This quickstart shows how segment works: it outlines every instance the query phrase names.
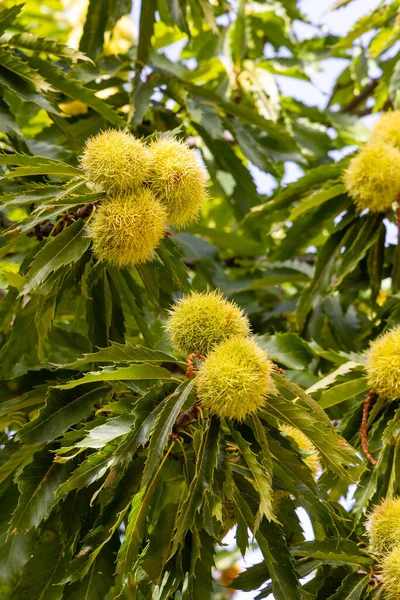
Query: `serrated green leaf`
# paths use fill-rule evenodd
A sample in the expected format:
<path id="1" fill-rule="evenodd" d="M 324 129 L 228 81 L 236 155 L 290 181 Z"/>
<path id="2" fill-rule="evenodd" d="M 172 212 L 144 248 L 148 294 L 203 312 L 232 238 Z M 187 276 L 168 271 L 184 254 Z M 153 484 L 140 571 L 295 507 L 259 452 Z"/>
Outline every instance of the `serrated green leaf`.
<path id="1" fill-rule="evenodd" d="M 0 467 L 0 484 L 4 481 L 13 473 L 18 472 L 27 464 L 32 460 L 32 456 L 36 450 L 36 448 L 29 446 L 23 446 L 15 451 L 8 460 L 5 461 Z"/>
<path id="2" fill-rule="evenodd" d="M 102 51 L 104 42 L 104 37 L 108 22 L 110 7 L 110 3 L 106 0 L 90 0 L 89 3 L 80 44 L 80 50 L 85 53 L 91 58 L 95 58 Z"/>
<path id="3" fill-rule="evenodd" d="M 109 362 L 113 363 L 128 362 L 141 362 L 152 363 L 175 362 L 179 362 L 176 358 L 171 355 L 161 351 L 143 347 L 139 345 L 133 346 L 128 342 L 121 344 L 112 341 L 110 347 L 98 349 L 99 351 L 84 355 L 84 357 L 74 362 L 63 366 L 67 368 L 76 368 L 82 365 L 95 362 L 96 363 Z"/>
<path id="4" fill-rule="evenodd" d="M 5 174 L 5 177 L 10 178 L 29 175 L 46 174 L 65 176 L 83 176 L 83 172 L 79 169 L 71 166 L 59 160 L 38 156 L 31 156 L 23 154 L 13 153 L 12 154 L 0 153 L 0 161 L 4 164 L 18 166 L 13 171 Z M 82 185 L 82 181 L 79 185 Z"/>
<path id="5" fill-rule="evenodd" d="M 317 569 L 322 562 L 316 559 L 314 560 L 307 560 L 303 562 L 299 561 L 295 562 L 295 569 L 300 579 L 301 578 L 305 577 Z M 262 591 L 257 595 L 256 600 L 260 600 L 269 596 L 272 592 L 272 584 L 270 584 L 265 587 L 263 587 Z M 305 591 L 304 587 L 302 588 L 303 600 L 314 600 L 311 594 Z M 232 582 L 232 588 L 235 589 L 235 582 L 240 576 Z"/>
<path id="6" fill-rule="evenodd" d="M 150 105 L 150 99 L 154 92 L 155 82 L 153 78 L 145 82 L 140 82 L 136 88 L 133 97 L 134 110 L 132 122 L 133 127 L 137 127 L 142 121 Z"/>
<path id="7" fill-rule="evenodd" d="M 103 448 L 106 444 L 123 435 L 127 434 L 130 430 L 134 422 L 134 417 L 130 415 L 122 415 L 108 419 L 102 424 L 89 430 L 89 434 L 74 445 L 78 448 L 91 448 L 98 449 Z"/>
<path id="8" fill-rule="evenodd" d="M 141 476 L 143 464 L 143 459 L 136 459 L 132 466 L 121 483 L 113 500 L 108 504 L 97 518 L 92 528 L 85 536 L 82 542 L 80 550 L 71 563 L 63 583 L 79 581 L 83 579 L 89 572 L 94 562 L 101 551 L 110 541 L 120 525 L 131 505 L 132 499 L 138 488 Z"/>
<path id="9" fill-rule="evenodd" d="M 394 17 L 397 13 L 397 7 L 396 3 L 390 3 L 387 5 L 381 4 L 374 10 L 362 15 L 353 25 L 347 35 L 340 37 L 339 41 L 336 43 L 335 47 L 339 49 L 344 48 L 351 47 L 354 41 L 367 31 L 375 28 L 384 26 L 389 19 Z"/>
<path id="10" fill-rule="evenodd" d="M 305 508 L 315 524 L 319 524 L 325 534 L 333 535 L 336 531 L 334 520 L 335 516 L 334 512 L 328 503 L 319 497 L 315 481 L 312 476 L 310 469 L 306 466 L 298 454 L 287 448 L 270 436 L 268 436 L 268 440 L 273 462 L 273 468 L 274 476 L 282 485 L 287 490 L 297 498 L 299 498 L 301 505 Z"/>
<path id="11" fill-rule="evenodd" d="M 157 488 L 164 461 L 162 462 L 148 485 L 143 487 L 137 492 L 132 501 L 131 509 L 129 514 L 125 537 L 121 545 L 117 558 L 117 573 L 126 574 L 130 572 L 139 554 L 141 544 L 147 530 L 147 520 L 151 507 L 152 500 Z M 169 447 L 172 449 L 173 445 Z"/>
<path id="12" fill-rule="evenodd" d="M 7 342 L 3 344 L 0 350 L 0 378 L 11 378 L 26 371 L 24 365 L 19 366 L 24 357 L 29 355 L 32 351 L 34 355 L 37 342 L 37 334 L 34 319 L 35 321 L 36 299 L 31 299 L 22 310 L 19 311 L 12 326 Z"/>
<path id="13" fill-rule="evenodd" d="M 111 381 L 140 380 L 156 380 L 171 379 L 171 373 L 166 369 L 155 365 L 143 364 L 138 365 L 134 364 L 127 367 L 111 368 L 105 367 L 99 371 L 91 372 L 87 373 L 81 378 L 65 384 L 56 385 L 57 388 L 62 390 L 75 388 L 76 387 L 90 382 Z"/>
<path id="14" fill-rule="evenodd" d="M 74 62 L 79 60 L 86 61 L 91 60 L 85 54 L 63 44 L 58 43 L 57 40 L 50 38 L 43 38 L 31 33 L 24 33 L 13 35 L 11 38 L 7 39 L 7 46 L 17 48 L 27 49 L 32 51 L 49 53 Z"/>
<path id="15" fill-rule="evenodd" d="M 214 544 L 214 539 L 205 531 L 196 529 L 193 533 L 191 552 L 190 571 L 188 584 L 186 592 L 183 596 L 183 600 L 211 600 L 213 596 L 214 586 L 214 581 L 212 576 L 212 572 L 214 567 L 214 555 L 215 551 Z"/>
<path id="16" fill-rule="evenodd" d="M 140 558 L 140 566 L 145 571 L 153 585 L 160 585 L 163 571 L 168 559 L 175 521 L 176 513 L 176 504 L 170 503 L 165 506 L 160 515 L 157 525 L 150 534 L 147 549 Z"/>
<path id="17" fill-rule="evenodd" d="M 175 390 L 175 392 L 167 399 L 164 402 L 163 408 L 157 418 L 150 442 L 148 455 L 143 474 L 142 485 L 146 484 L 161 461 L 167 440 L 171 433 L 175 422 L 180 412 L 184 407 L 193 388 L 193 382 L 187 383 L 185 382 Z"/>
<path id="18" fill-rule="evenodd" d="M 141 333 L 146 344 L 152 347 L 153 343 L 153 337 L 146 320 L 143 309 L 143 303 L 140 289 L 138 285 L 134 280 L 132 276 L 126 268 L 121 271 L 114 268 L 109 268 L 108 271 L 121 297 L 125 299 Z"/>
<path id="19" fill-rule="evenodd" d="M 243 571 L 230 583 L 230 587 L 235 590 L 250 591 L 255 590 L 261 587 L 270 577 L 268 569 L 265 563 L 266 562 L 262 562 L 251 566 L 247 568 Z"/>
<path id="20" fill-rule="evenodd" d="M 19 291 L 22 289 L 26 281 L 26 278 L 18 273 L 11 271 L 1 269 L 0 271 L 1 275 L 5 278 L 8 284 L 13 287 Z"/>
<path id="21" fill-rule="evenodd" d="M 0 47 L 0 65 L 5 69 L 11 72 L 30 84 L 39 92 L 47 92 L 53 90 L 52 86 L 34 69 L 32 69 L 28 63 L 21 59 L 16 55 L 12 53 L 4 47 Z"/>
<path id="22" fill-rule="evenodd" d="M 127 573 L 131 570 L 139 551 L 139 547 L 146 532 L 145 525 L 146 515 L 149 508 L 148 504 L 151 499 L 157 479 L 155 477 L 149 486 L 146 495 L 146 487 L 142 488 L 135 496 L 133 500 L 131 510 L 129 514 L 128 523 L 125 537 L 118 554 L 118 559 L 117 572 Z"/>
<path id="23" fill-rule="evenodd" d="M 276 524 L 271 521 L 264 520 L 263 525 L 264 534 L 260 530 L 254 535 L 257 541 L 264 558 L 266 564 L 273 581 L 272 585 L 274 596 L 277 600 L 286 600 L 290 598 L 294 600 L 302 600 L 299 582 L 293 567 L 289 551 L 283 536 L 282 532 Z M 234 496 L 235 509 L 241 516 L 247 527 L 253 530 L 255 526 L 255 518 L 248 504 L 241 493 L 237 489 Z"/>
<path id="24" fill-rule="evenodd" d="M 388 421 L 385 427 L 384 431 L 382 435 L 382 440 L 384 444 L 389 444 L 398 439 L 400 428 L 400 411 L 398 408 L 394 414 L 393 418 Z"/>
<path id="25" fill-rule="evenodd" d="M 110 390 L 109 386 L 93 383 L 85 386 L 77 390 L 70 391 L 61 390 L 54 388 L 50 388 L 48 392 L 46 403 L 36 418 L 25 426 L 18 432 L 17 436 L 20 441 L 26 444 L 34 444 L 37 446 L 51 441 L 66 431 L 72 425 L 78 422 L 89 414 L 93 404 L 106 398 Z"/>
<path id="26" fill-rule="evenodd" d="M 316 305 L 320 294 L 324 292 L 326 288 L 330 285 L 332 273 L 335 267 L 335 261 L 341 250 L 346 238 L 346 233 L 339 231 L 329 237 L 320 250 L 315 267 L 314 275 L 310 283 L 304 290 L 300 297 L 297 307 L 296 314 L 296 320 L 299 331 L 303 328 L 307 317 L 312 308 Z"/>
<path id="27" fill-rule="evenodd" d="M 376 241 L 369 251 L 367 261 L 368 269 L 371 285 L 372 298 L 375 302 L 380 291 L 383 275 L 383 270 L 385 259 L 386 228 L 383 222 L 381 224 L 379 233 Z M 392 277 L 396 277 L 395 269 L 393 269 Z M 392 283 L 394 289 L 397 285 Z"/>
<path id="28" fill-rule="evenodd" d="M 45 384 L 35 388 L 29 392 L 11 399 L 0 404 L 0 417 L 2 417 L 13 412 L 19 411 L 25 408 L 29 408 L 35 406 L 39 406 L 44 403 L 46 393 L 48 386 Z"/>
<path id="29" fill-rule="evenodd" d="M 134 454 L 139 446 L 145 446 L 148 441 L 156 419 L 162 407 L 161 403 L 154 407 L 154 403 L 153 390 L 145 394 L 137 403 L 133 412 L 136 418 L 135 425 L 130 433 L 128 433 L 115 452 L 118 464 L 122 464 L 125 468 L 130 462 Z"/>
<path id="30" fill-rule="evenodd" d="M 17 534 L 10 536 L 7 534 L 9 522 L 13 511 L 18 501 L 18 493 L 17 486 L 15 485 L 7 489 L 7 493 L 2 495 L 2 508 L 0 518 L 0 590 L 8 590 L 10 585 L 12 587 L 19 576 L 21 571 L 28 560 L 36 542 L 36 536 L 34 532 L 30 532 L 27 534 Z"/>
<path id="31" fill-rule="evenodd" d="M 54 458 L 47 447 L 34 455 L 33 459 L 23 470 L 19 475 L 16 481 L 19 487 L 20 495 L 17 507 L 12 517 L 10 524 L 10 532 L 14 533 L 22 531 L 26 531 L 33 527 L 37 527 L 43 519 L 47 517 L 55 503 L 54 495 L 57 489 L 68 476 L 71 465 L 61 465 L 54 462 Z"/>
<path id="32" fill-rule="evenodd" d="M 321 389 L 323 389 L 331 385 L 338 377 L 346 374 L 355 369 L 359 368 L 363 366 L 363 364 L 354 360 L 350 361 L 347 361 L 340 365 L 340 367 L 333 372 L 326 376 L 306 390 L 308 394 L 312 394 Z"/>
<path id="33" fill-rule="evenodd" d="M 303 340 L 298 336 L 293 333 L 278 333 L 272 336 L 268 335 L 257 338 L 258 343 L 267 351 L 268 355 L 271 359 L 280 363 L 291 369 L 302 370 L 306 368 L 314 358 L 315 355 L 311 347 Z"/>
<path id="34" fill-rule="evenodd" d="M 353 271 L 358 266 L 360 262 L 365 256 L 367 252 L 376 242 L 379 237 L 381 226 L 381 219 L 375 215 L 368 214 L 364 219 L 364 221 L 351 245 L 348 247 L 342 255 L 340 263 L 335 277 L 334 284 L 335 286 L 339 286 L 347 275 Z"/>
<path id="35" fill-rule="evenodd" d="M 0 99 L 0 131 L 7 135 L 12 135 L 21 134 L 20 129 L 18 124 L 14 116 L 8 106 L 7 103 Z"/>
<path id="36" fill-rule="evenodd" d="M 339 163 L 328 165 L 323 165 L 310 170 L 301 178 L 297 181 L 288 185 L 284 188 L 277 191 L 273 198 L 265 204 L 255 207 L 247 217 L 253 221 L 259 219 L 261 215 L 288 207 L 291 203 L 301 195 L 329 180 L 336 180 L 341 174 L 343 166 Z"/>
<path id="37" fill-rule="evenodd" d="M 0 84 L 17 96 L 20 99 L 25 102 L 32 102 L 40 108 L 45 110 L 56 115 L 58 111 L 44 95 L 36 91 L 36 89 L 25 80 L 15 75 L 14 73 L 0 65 Z"/>
<path id="38" fill-rule="evenodd" d="M 29 183 L 27 188 L 24 188 L 19 192 L 12 194 L 8 194 L 0 197 L 3 202 L 0 206 L 0 210 L 12 207 L 16 207 L 38 203 L 62 203 L 63 198 L 72 194 L 78 189 L 84 185 L 84 181 L 70 181 L 65 186 L 43 185 L 32 187 L 32 182 Z M 73 199 L 69 197 L 64 202 L 71 204 Z M 18 155 L 18 157 L 23 157 L 23 161 L 26 155 Z"/>
<path id="39" fill-rule="evenodd" d="M 290 221 L 294 221 L 296 219 L 305 212 L 327 201 L 344 193 L 345 191 L 345 187 L 341 182 L 326 189 L 321 190 L 302 200 L 300 204 L 293 208 L 288 218 Z"/>
<path id="40" fill-rule="evenodd" d="M 204 493 L 210 486 L 214 475 L 214 471 L 217 465 L 218 449 L 218 442 L 220 426 L 219 420 L 214 416 L 208 422 L 203 434 L 197 458 L 196 471 L 189 488 L 187 497 L 177 517 L 177 529 L 174 536 L 173 545 L 171 552 L 171 557 L 176 553 L 183 540 L 185 534 L 192 526 L 197 512 L 201 506 L 203 499 Z"/>
<path id="41" fill-rule="evenodd" d="M 95 202 L 98 200 L 102 200 L 105 196 L 105 192 L 94 192 L 96 193 L 80 194 L 72 194 L 71 196 L 67 196 L 63 201 L 61 197 L 56 199 L 56 204 L 65 204 L 70 206 L 75 204 L 75 206 L 93 202 Z"/>
<path id="42" fill-rule="evenodd" d="M 26 282 L 21 293 L 26 294 L 34 290 L 53 272 L 65 265 L 68 265 L 79 260 L 90 244 L 90 239 L 83 234 L 86 226 L 85 221 L 79 219 L 55 237 L 50 239 L 47 243 L 38 253 L 31 264 L 26 277 Z"/>
<path id="43" fill-rule="evenodd" d="M 287 229 L 285 238 L 273 253 L 273 260 L 282 261 L 292 258 L 306 250 L 320 235 L 322 227 L 326 227 L 328 230 L 333 227 L 334 219 L 343 211 L 347 209 L 349 202 L 348 197 L 343 195 L 332 199 L 323 204 L 312 209 L 305 214 L 302 219 L 296 220 L 291 227 Z"/>
<path id="44" fill-rule="evenodd" d="M 48 338 L 48 336 L 55 318 L 57 299 L 57 293 L 46 296 L 42 302 L 38 304 L 35 317 L 35 321 L 38 337 L 38 357 L 44 362 L 45 358 L 44 346 Z"/>
<path id="45" fill-rule="evenodd" d="M 297 545 L 292 548 L 292 552 L 294 556 L 318 558 L 329 564 L 336 565 L 347 565 L 349 564 L 361 567 L 362 566 L 367 567 L 373 563 L 374 559 L 361 551 L 357 544 L 349 540 L 338 538 L 336 539 L 327 539 L 319 541 L 310 541 Z"/>
<path id="46" fill-rule="evenodd" d="M 56 500 L 59 500 L 63 498 L 69 493 L 74 490 L 89 486 L 102 478 L 113 465 L 115 462 L 115 458 L 113 454 L 114 447 L 110 447 L 102 450 L 91 455 L 79 465 L 79 467 L 74 471 L 69 479 L 59 486 L 56 492 Z"/>
<path id="47" fill-rule="evenodd" d="M 13 226 L 6 230 L 2 236 L 0 236 L 0 258 L 12 250 L 17 242 L 19 242 L 38 224 L 46 220 L 50 220 L 76 207 L 73 205 L 63 205 L 54 207 L 46 205 L 41 205 L 34 210 L 28 218 L 21 222 L 17 227 Z"/>
<path id="48" fill-rule="evenodd" d="M 63 593 L 63 586 L 57 585 L 70 561 L 70 553 L 65 551 L 59 535 L 53 529 L 49 529 L 43 533 L 41 541 L 36 547 L 30 559 L 26 564 L 22 575 L 16 588 L 14 596 L 15 600 L 25 600 L 30 597 L 42 600 L 61 600 Z"/>
<path id="49" fill-rule="evenodd" d="M 370 582 L 370 578 L 369 574 L 359 573 L 351 573 L 345 578 L 335 594 L 329 596 L 328 600 L 361 600 L 363 592 Z"/>
<path id="50" fill-rule="evenodd" d="M 394 105 L 395 109 L 399 109 L 400 103 L 400 61 L 397 61 L 391 77 L 388 92 L 389 92 L 389 96 Z"/>
<path id="51" fill-rule="evenodd" d="M 187 270 L 182 261 L 183 255 L 179 248 L 169 236 L 165 236 L 156 251 L 167 268 L 171 273 L 173 278 L 178 285 L 186 291 L 190 289 Z"/>
<path id="52" fill-rule="evenodd" d="M 63 596 L 63 600 L 103 600 L 114 583 L 114 568 L 115 552 L 114 547 L 110 544 L 106 544 L 93 562 L 88 573 L 82 580 L 67 587 Z"/>
<path id="53" fill-rule="evenodd" d="M 286 377 L 280 374 L 275 370 L 272 375 L 272 376 L 277 385 L 290 392 L 294 397 L 294 401 L 301 405 L 303 408 L 310 409 L 315 413 L 319 421 L 324 423 L 329 428 L 334 429 L 328 416 L 320 406 L 313 399 L 309 394 Z"/>
<path id="54" fill-rule="evenodd" d="M 276 520 L 273 510 L 272 503 L 272 496 L 271 475 L 259 461 L 257 456 L 251 447 L 251 444 L 244 439 L 240 432 L 235 429 L 233 425 L 230 425 L 230 429 L 233 439 L 237 443 L 239 450 L 249 469 L 253 479 L 255 488 L 259 494 L 259 517 L 255 522 L 255 527 L 258 528 L 259 522 L 263 516 L 270 520 Z"/>
<path id="55" fill-rule="evenodd" d="M 267 474 L 270 485 L 272 485 L 272 477 L 273 473 L 272 464 L 272 460 L 267 437 L 263 426 L 257 414 L 251 415 L 251 421 L 254 428 L 255 436 L 261 448 L 261 462 Z"/>
<path id="56" fill-rule="evenodd" d="M 325 464 L 342 477 L 346 479 L 350 477 L 349 472 L 344 468 L 352 465 L 359 465 L 360 461 L 354 449 L 343 439 L 336 434 L 330 422 L 320 416 L 320 406 L 317 411 L 307 411 L 295 402 L 280 398 L 275 397 L 271 399 L 267 398 L 262 412 L 259 416 L 274 416 L 277 420 L 293 426 L 302 431 L 318 450 Z"/>
<path id="57" fill-rule="evenodd" d="M 24 6 L 24 2 L 11 7 L 3 8 L 0 12 L 0 33 L 3 33 L 15 20 L 21 11 Z"/>
<path id="58" fill-rule="evenodd" d="M 85 87 L 77 81 L 71 78 L 67 78 L 61 70 L 55 65 L 49 62 L 46 62 L 38 58 L 32 58 L 29 63 L 40 72 L 40 74 L 55 88 L 59 90 L 67 96 L 73 99 L 80 100 L 104 117 L 108 121 L 114 125 L 121 127 L 125 127 L 126 123 L 114 110 L 111 106 L 101 99 L 96 96 L 91 90 Z"/>
<path id="59" fill-rule="evenodd" d="M 237 17 L 234 23 L 233 28 L 231 42 L 231 46 L 232 60 L 236 67 L 240 68 L 245 53 L 246 43 L 246 23 L 245 8 L 246 4 L 245 0 L 240 0 L 238 6 L 237 13 Z"/>
<path id="60" fill-rule="evenodd" d="M 356 379 L 343 383 L 337 385 L 331 388 L 323 394 L 321 396 L 318 403 L 321 407 L 325 409 L 329 407 L 334 406 L 368 390 L 369 386 L 367 379 L 363 376 L 362 378 Z"/>

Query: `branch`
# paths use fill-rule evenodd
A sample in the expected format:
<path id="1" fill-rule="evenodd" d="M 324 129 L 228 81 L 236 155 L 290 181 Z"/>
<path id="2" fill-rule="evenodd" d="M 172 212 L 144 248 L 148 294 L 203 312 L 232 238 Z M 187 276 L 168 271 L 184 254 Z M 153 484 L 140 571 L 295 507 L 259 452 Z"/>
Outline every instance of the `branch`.
<path id="1" fill-rule="evenodd" d="M 358 95 L 353 97 L 353 98 L 347 105 L 342 108 L 342 112 L 352 113 L 358 106 L 372 94 L 378 85 L 379 81 L 378 79 L 373 79 L 370 83 L 365 86 Z"/>

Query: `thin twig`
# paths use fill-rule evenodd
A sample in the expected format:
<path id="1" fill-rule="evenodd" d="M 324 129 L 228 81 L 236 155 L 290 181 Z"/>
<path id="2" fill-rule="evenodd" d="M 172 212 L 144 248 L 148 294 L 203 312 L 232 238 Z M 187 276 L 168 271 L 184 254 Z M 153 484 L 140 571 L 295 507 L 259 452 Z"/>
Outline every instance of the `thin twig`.
<path id="1" fill-rule="evenodd" d="M 342 112 L 351 113 L 371 95 L 375 90 L 379 83 L 379 79 L 374 79 L 368 83 L 360 92 L 357 96 L 354 96 L 350 102 L 342 108 Z"/>

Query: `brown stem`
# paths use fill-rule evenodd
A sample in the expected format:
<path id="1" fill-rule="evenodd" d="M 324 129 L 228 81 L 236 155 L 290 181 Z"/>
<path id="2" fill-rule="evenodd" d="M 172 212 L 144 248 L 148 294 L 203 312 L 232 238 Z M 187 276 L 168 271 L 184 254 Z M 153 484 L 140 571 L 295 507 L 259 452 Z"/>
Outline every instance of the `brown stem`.
<path id="1" fill-rule="evenodd" d="M 173 435 L 177 433 L 179 430 L 183 429 L 188 425 L 193 422 L 197 420 L 199 411 L 197 400 L 190 408 L 183 412 L 179 414 L 177 418 L 173 427 Z"/>
<path id="2" fill-rule="evenodd" d="M 272 367 L 272 369 L 281 375 L 283 375 L 285 374 L 285 370 L 281 368 L 277 365 L 271 361 Z"/>
<path id="3" fill-rule="evenodd" d="M 193 359 L 203 360 L 206 358 L 198 352 L 195 353 L 189 354 L 186 359 L 186 367 L 187 365 L 186 376 L 191 379 L 194 375 L 194 374 L 198 367 L 195 363 Z"/>
<path id="4" fill-rule="evenodd" d="M 367 425 L 370 407 L 373 399 L 375 395 L 375 390 L 371 389 L 368 393 L 365 399 L 363 406 L 363 411 L 362 420 L 360 428 L 361 441 L 362 449 L 364 453 L 368 459 L 374 466 L 377 462 L 372 456 L 369 452 L 368 446 L 367 431 Z"/>

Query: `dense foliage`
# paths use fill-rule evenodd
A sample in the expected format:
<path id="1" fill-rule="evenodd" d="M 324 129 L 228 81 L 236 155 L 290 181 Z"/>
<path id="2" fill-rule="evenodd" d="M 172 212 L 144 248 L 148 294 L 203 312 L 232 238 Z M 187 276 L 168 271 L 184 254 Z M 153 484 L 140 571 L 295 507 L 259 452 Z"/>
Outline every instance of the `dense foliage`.
<path id="1" fill-rule="evenodd" d="M 1 434 L 0 471 L 0 594 L 1 600 L 224 599 L 235 589 L 251 591 L 257 600 L 273 595 L 276 600 L 362 600 L 382 597 L 385 577 L 397 595 L 399 546 L 388 556 L 377 553 L 366 537 L 367 513 L 382 500 L 399 495 L 399 343 L 396 329 L 382 355 L 380 339 L 367 354 L 368 344 L 400 322 L 400 247 L 388 234 L 399 220 L 396 203 L 378 200 L 360 212 L 356 191 L 346 181 L 356 170 L 352 155 L 361 146 L 371 153 L 368 187 L 397 161 L 396 139 L 370 140 L 362 116 L 400 108 L 400 82 L 398 1 L 384 2 L 353 25 L 347 35 L 340 38 L 315 28 L 313 37 L 299 41 L 294 32 L 296 23 L 307 21 L 294 0 L 248 2 L 221 0 L 142 0 L 135 39 L 131 0 L 75 2 L 3 0 L 0 11 L 0 412 Z M 170 147 L 171 140 L 185 140 L 208 170 L 208 190 L 199 221 L 177 229 L 191 220 L 178 211 L 165 230 L 161 208 L 158 234 L 151 240 L 152 260 L 131 264 L 132 248 L 113 245 L 108 224 L 117 211 L 125 227 L 136 229 L 125 197 L 110 205 L 102 176 L 91 182 L 83 155 L 88 138 L 112 129 L 135 135 L 128 143 L 143 148 Z M 203 292 L 218 290 L 242 309 L 230 307 L 248 336 L 247 314 L 255 340 L 223 339 L 230 326 L 218 326 L 218 347 L 205 359 L 189 347 L 189 337 L 198 335 L 190 318 L 203 314 Z M 309 81 L 309 72 L 328 57 L 341 59 L 344 65 L 325 110 L 280 94 L 280 77 Z M 173 302 L 194 291 L 199 303 L 174 328 L 165 325 Z M 222 571 L 255 546 L 264 558 L 231 581 Z M 215 398 L 212 390 L 226 391 L 240 370 L 251 373 L 235 399 L 240 409 L 225 408 L 233 392 Z M 142 196 L 161 182 L 163 162 L 158 157 L 151 168 L 159 174 L 151 183 L 138 170 Z M 271 378 L 266 389 L 248 385 L 254 364 Z M 296 163 L 303 174 L 295 183 L 282 184 L 287 163 Z M 273 194 L 260 193 L 253 174 L 268 175 L 275 187 Z M 313 539 L 307 542 L 299 519 L 302 513 L 310 518 Z M 226 549 L 221 542 L 233 527 L 238 551 Z M 250 401 L 261 388 L 261 406 L 257 411 L 242 409 Z M 107 255 L 99 250 L 99 230 L 107 243 Z M 164 182 L 159 195 L 172 211 Z M 211 335 L 201 342 L 208 353 L 214 341 Z M 237 360 L 243 350 L 249 363 Z M 352 2 L 341 0 L 335 10 Z"/>

